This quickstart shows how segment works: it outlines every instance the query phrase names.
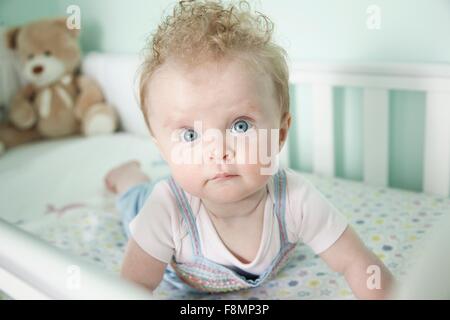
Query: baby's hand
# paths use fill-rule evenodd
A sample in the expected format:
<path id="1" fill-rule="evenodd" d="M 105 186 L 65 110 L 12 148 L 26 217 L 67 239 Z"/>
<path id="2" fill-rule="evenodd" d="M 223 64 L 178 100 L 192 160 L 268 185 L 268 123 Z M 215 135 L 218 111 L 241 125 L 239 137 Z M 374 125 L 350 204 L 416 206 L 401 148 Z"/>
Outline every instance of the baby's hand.
<path id="1" fill-rule="evenodd" d="M 394 279 L 389 271 L 379 259 L 369 250 L 365 246 L 350 226 L 345 231 L 337 241 L 328 249 L 324 252 L 320 254 L 321 258 L 334 270 L 343 274 L 356 297 L 362 299 L 384 299 L 389 298 L 393 285 Z"/>

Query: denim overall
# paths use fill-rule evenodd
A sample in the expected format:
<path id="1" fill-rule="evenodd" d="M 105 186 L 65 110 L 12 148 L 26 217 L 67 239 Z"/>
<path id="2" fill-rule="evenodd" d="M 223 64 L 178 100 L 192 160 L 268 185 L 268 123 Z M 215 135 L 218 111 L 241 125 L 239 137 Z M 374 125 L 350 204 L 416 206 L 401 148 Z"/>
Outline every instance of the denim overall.
<path id="1" fill-rule="evenodd" d="M 273 206 L 273 213 L 277 219 L 280 230 L 280 250 L 268 268 L 255 279 L 249 279 L 233 270 L 223 265 L 219 264 L 204 257 L 202 253 L 200 240 L 195 218 L 193 214 L 185 193 L 178 185 L 172 177 L 168 178 L 169 185 L 176 198 L 180 213 L 188 228 L 188 234 L 191 240 L 192 248 L 194 255 L 193 261 L 184 263 L 177 262 L 174 256 L 164 274 L 164 279 L 174 285 L 180 288 L 191 289 L 188 291 L 199 292 L 207 292 L 212 293 L 227 292 L 256 287 L 266 280 L 274 276 L 287 261 L 289 255 L 295 247 L 295 243 L 289 243 L 285 223 L 286 189 L 286 176 L 284 170 L 280 169 L 273 177 L 274 181 L 274 194 L 275 202 Z M 141 199 L 149 195 L 149 191 L 136 189 L 134 192 L 135 196 L 125 193 L 122 198 L 133 197 Z M 125 228 L 127 229 L 129 221 L 124 217 Z M 142 185 L 136 187 L 143 188 L 146 186 Z M 121 199 L 119 199 L 118 205 L 120 206 Z M 141 196 L 136 196 L 140 192 Z"/>

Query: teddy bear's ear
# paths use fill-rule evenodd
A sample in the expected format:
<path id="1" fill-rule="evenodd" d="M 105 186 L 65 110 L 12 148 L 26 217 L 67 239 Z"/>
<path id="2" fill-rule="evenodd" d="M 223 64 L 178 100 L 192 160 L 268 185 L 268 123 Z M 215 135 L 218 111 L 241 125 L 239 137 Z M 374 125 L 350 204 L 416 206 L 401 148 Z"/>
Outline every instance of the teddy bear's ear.
<path id="1" fill-rule="evenodd" d="M 81 29 L 70 29 L 67 24 L 67 17 L 62 17 L 54 20 L 54 23 L 60 27 L 64 28 L 72 37 L 76 38 L 79 36 L 80 30 Z"/>
<path id="2" fill-rule="evenodd" d="M 5 35 L 5 39 L 6 45 L 9 49 L 15 50 L 17 47 L 17 39 L 20 29 L 19 27 L 14 27 L 16 28 L 12 28 L 6 31 Z"/>

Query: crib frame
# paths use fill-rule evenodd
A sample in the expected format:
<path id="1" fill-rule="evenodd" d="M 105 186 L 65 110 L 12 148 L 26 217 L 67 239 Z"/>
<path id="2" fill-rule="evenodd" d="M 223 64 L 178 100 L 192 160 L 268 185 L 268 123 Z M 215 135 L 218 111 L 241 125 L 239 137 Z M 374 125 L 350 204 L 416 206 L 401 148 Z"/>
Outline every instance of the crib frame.
<path id="1" fill-rule="evenodd" d="M 384 63 L 357 64 L 317 63 L 298 63 L 292 65 L 290 80 L 292 85 L 310 85 L 312 89 L 313 119 L 313 172 L 328 176 L 335 176 L 335 169 L 334 165 L 335 157 L 334 138 L 333 87 L 358 87 L 363 89 L 363 178 L 364 183 L 384 187 L 388 186 L 388 165 L 389 153 L 388 149 L 389 123 L 389 90 L 396 90 L 423 91 L 426 95 L 425 146 L 424 150 L 423 187 L 423 193 L 445 196 L 450 196 L 450 66 L 434 64 L 406 64 Z M 289 150 L 283 150 L 282 162 L 289 166 Z M 295 101 L 294 106 L 299 106 L 302 101 Z"/>
<path id="2" fill-rule="evenodd" d="M 427 193 L 449 196 L 450 190 L 450 67 L 446 65 L 414 64 L 347 64 L 325 63 L 295 63 L 291 65 L 290 81 L 293 85 L 302 84 L 311 85 L 313 90 L 313 105 L 315 110 L 314 127 L 313 155 L 314 173 L 334 176 L 333 108 L 333 87 L 338 86 L 362 87 L 364 91 L 363 97 L 364 133 L 363 144 L 371 148 L 364 148 L 364 183 L 386 187 L 388 183 L 388 90 L 410 90 L 426 92 L 426 117 L 423 191 Z M 114 276 L 108 275 L 98 267 L 60 250 L 5 221 L 0 219 L 0 289 L 16 299 L 152 299 L 148 293 Z M 105 58 L 109 60 L 108 66 L 114 65 L 114 58 L 107 54 L 91 53 L 85 59 L 86 72 L 101 82 L 114 76 L 107 73 L 115 69 L 102 67 Z M 68 266 L 81 266 L 83 273 L 83 285 L 76 291 L 67 287 Z M 290 152 L 288 142 L 281 154 L 282 165 L 289 166 Z M 127 59 L 135 61 L 135 56 L 119 56 L 116 61 L 122 65 Z M 117 102 L 110 98 L 112 104 Z"/>
<path id="3" fill-rule="evenodd" d="M 152 299 L 151 295 L 142 289 L 108 273 L 95 265 L 69 254 L 18 228 L 0 218 L 0 233 L 2 237 L 0 243 L 0 289 L 14 299 L 34 299 L 39 300 L 58 299 L 106 299 L 110 300 L 139 299 Z"/>

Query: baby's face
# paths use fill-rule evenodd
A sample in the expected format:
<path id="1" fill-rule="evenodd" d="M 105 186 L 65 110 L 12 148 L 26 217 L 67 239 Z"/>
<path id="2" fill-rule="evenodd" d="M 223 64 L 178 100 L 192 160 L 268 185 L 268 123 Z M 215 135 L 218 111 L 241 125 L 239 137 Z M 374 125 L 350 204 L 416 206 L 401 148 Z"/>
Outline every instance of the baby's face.
<path id="1" fill-rule="evenodd" d="M 170 167 L 172 176 L 183 189 L 197 197 L 218 203 L 228 203 L 242 200 L 264 187 L 270 177 L 267 169 L 274 166 L 274 158 L 280 146 L 279 136 L 271 136 L 271 129 L 279 129 L 281 122 L 280 110 L 272 81 L 268 75 L 251 71 L 240 59 L 218 61 L 209 62 L 194 68 L 188 68 L 174 61 L 168 61 L 155 72 L 146 88 L 148 98 L 147 113 L 156 144 Z M 232 176 L 222 178 L 217 178 L 221 173 Z"/>

